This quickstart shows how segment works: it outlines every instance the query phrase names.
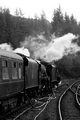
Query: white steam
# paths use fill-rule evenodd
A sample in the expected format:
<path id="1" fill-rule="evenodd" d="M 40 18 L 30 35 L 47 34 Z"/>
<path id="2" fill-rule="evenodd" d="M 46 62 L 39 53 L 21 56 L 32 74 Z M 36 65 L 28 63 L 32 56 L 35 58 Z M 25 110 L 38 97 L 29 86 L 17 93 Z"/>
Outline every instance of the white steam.
<path id="1" fill-rule="evenodd" d="M 23 48 L 18 48 L 14 50 L 13 49 L 11 45 L 6 43 L 2 43 L 4 44 L 0 44 L 0 49 L 3 49 L 7 51 L 11 51 L 16 53 L 20 53 L 29 57 L 30 55 L 29 50 L 27 48 L 21 47 Z"/>
<path id="2" fill-rule="evenodd" d="M 23 47 L 22 48 L 18 48 L 13 51 L 16 53 L 20 53 L 24 55 L 29 57 L 30 55 L 29 51 L 27 51 L 29 50 Z"/>
<path id="3" fill-rule="evenodd" d="M 77 44 L 72 43 L 72 42 L 75 38 L 77 41 L 78 36 L 73 35 L 72 33 L 69 33 L 61 37 L 53 39 L 50 40 L 52 41 L 46 40 L 43 36 L 31 37 L 26 38 L 28 37 L 26 37 L 24 42 L 22 43 L 21 44 L 22 47 L 20 48 L 16 48 L 18 49 L 14 50 L 14 52 L 23 54 L 27 56 L 34 57 L 36 59 L 41 59 L 47 62 L 52 62 L 52 61 L 61 59 L 65 54 L 72 53 L 77 53 L 75 52 L 80 51 L 79 45 L 78 47 Z M 1 43 L 0 48 L 3 49 L 10 51 L 13 51 L 13 47 L 12 49 L 11 45 L 9 45 L 6 43 L 2 44 Z"/>
<path id="4" fill-rule="evenodd" d="M 8 51 L 12 51 L 13 49 L 10 44 L 4 43 L 2 44 L 0 44 L 0 49 L 3 49 Z"/>
<path id="5" fill-rule="evenodd" d="M 48 45 L 41 49 L 37 52 L 35 52 L 36 59 L 37 58 L 39 58 L 45 60 L 43 61 L 51 62 L 55 60 L 58 60 L 62 58 L 64 54 L 66 54 L 70 52 L 78 52 L 76 51 L 80 50 L 80 48 L 75 44 L 73 44 L 71 43 L 73 39 L 79 38 L 71 33 L 69 33 L 61 37 L 55 39 L 51 41 Z"/>

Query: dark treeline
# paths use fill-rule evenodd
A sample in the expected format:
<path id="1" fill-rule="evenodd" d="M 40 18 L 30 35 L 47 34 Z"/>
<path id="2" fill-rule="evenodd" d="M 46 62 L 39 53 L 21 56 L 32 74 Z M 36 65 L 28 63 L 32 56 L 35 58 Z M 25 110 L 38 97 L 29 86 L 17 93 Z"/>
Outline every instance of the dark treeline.
<path id="1" fill-rule="evenodd" d="M 11 43 L 13 47 L 14 48 L 15 48 L 19 47 L 20 43 L 20 42 L 24 41 L 25 37 L 28 36 L 26 37 L 33 35 L 35 35 L 43 33 L 44 36 L 48 38 L 52 34 L 54 33 L 56 36 L 61 36 L 70 32 L 71 33 L 75 34 L 75 35 L 79 34 L 80 36 L 80 23 L 78 23 L 76 19 L 75 19 L 73 15 L 69 16 L 65 13 L 65 14 L 64 16 L 61 10 L 61 7 L 59 6 L 60 7 L 55 10 L 54 10 L 52 19 L 51 24 L 46 18 L 46 16 L 43 10 L 40 19 L 36 14 L 34 19 L 32 18 L 27 18 L 23 17 L 23 14 L 20 8 L 18 11 L 16 8 L 15 15 L 11 15 L 9 9 L 4 9 L 0 8 L 0 44 L 3 43 Z"/>
<path id="2" fill-rule="evenodd" d="M 51 23 L 52 27 L 52 33 L 55 33 L 55 35 L 60 36 L 61 36 L 68 33 L 72 33 L 76 35 L 79 34 L 80 36 L 80 23 L 78 23 L 76 19 L 75 20 L 73 13 L 70 17 L 66 12 L 63 16 L 62 10 L 61 12 L 61 7 L 59 6 L 60 7 L 55 10 L 54 11 L 52 21 Z"/>
<path id="3" fill-rule="evenodd" d="M 75 54 L 70 54 L 63 56 L 63 58 L 57 61 L 55 61 L 55 63 L 57 66 L 61 75 L 65 78 L 80 78 L 80 52 L 78 52 L 74 55 Z"/>
<path id="4" fill-rule="evenodd" d="M 37 14 L 36 16 L 35 14 L 35 19 L 31 18 L 24 18 L 22 12 L 20 10 L 16 10 L 15 14 L 14 16 L 10 14 L 10 13 L 9 9 L 4 9 L 0 8 L 0 44 L 3 43 L 11 43 L 14 49 L 15 48 L 19 47 L 19 45 L 22 40 L 23 42 L 25 38 L 27 35 L 27 37 L 32 35 L 41 34 L 39 33 L 44 33 L 45 37 L 50 35 L 51 23 L 50 25 L 49 21 L 45 19 L 45 14 L 46 13 L 42 12 L 41 18 L 38 18 Z"/>

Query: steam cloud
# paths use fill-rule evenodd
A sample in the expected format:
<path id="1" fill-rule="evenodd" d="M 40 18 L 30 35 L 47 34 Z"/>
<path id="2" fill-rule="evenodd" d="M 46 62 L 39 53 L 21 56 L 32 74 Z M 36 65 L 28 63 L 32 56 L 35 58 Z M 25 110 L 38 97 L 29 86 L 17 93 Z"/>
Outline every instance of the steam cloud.
<path id="1" fill-rule="evenodd" d="M 73 33 L 69 33 L 61 37 L 55 39 L 51 41 L 47 47 L 45 49 L 44 53 L 42 54 L 41 59 L 42 59 L 48 62 L 52 62 L 53 60 L 57 60 L 61 59 L 64 55 L 70 53 L 70 52 L 74 53 L 78 51 L 80 51 L 80 48 L 76 45 L 78 44 L 74 44 L 73 45 L 72 40 L 77 38 L 79 37 L 72 34 Z"/>
<path id="2" fill-rule="evenodd" d="M 30 54 L 27 48 L 21 47 L 23 48 L 18 48 L 14 50 L 13 49 L 11 45 L 6 43 L 2 43 L 4 44 L 0 44 L 0 49 L 5 49 L 3 50 L 11 51 L 16 53 L 20 53 L 27 56 L 30 56 Z"/>
<path id="3" fill-rule="evenodd" d="M 39 37 L 39 35 L 36 37 L 31 37 L 31 36 L 27 38 L 28 37 L 26 37 L 24 42 L 22 43 L 21 44 L 21 48 L 18 48 L 14 50 L 13 49 L 11 46 L 12 45 L 9 45 L 6 43 L 0 45 L 0 48 L 3 49 L 10 51 L 13 51 L 17 53 L 21 53 L 27 56 L 29 56 L 35 59 L 41 59 L 47 62 L 52 62 L 52 61 L 61 59 L 65 54 L 73 53 L 77 53 L 75 52 L 80 51 L 80 49 L 78 45 L 71 42 L 75 39 L 77 40 L 78 36 L 73 35 L 72 33 L 69 33 L 61 37 L 57 38 L 51 38 L 51 40 L 50 41 L 45 39 L 44 37 L 40 35 Z"/>
<path id="4" fill-rule="evenodd" d="M 23 41 L 22 46 L 29 47 L 29 49 L 32 53 L 32 57 L 34 57 L 36 59 L 41 59 L 48 62 L 52 62 L 52 61 L 61 59 L 64 55 L 70 53 L 74 53 L 78 51 L 80 51 L 80 48 L 76 45 L 78 44 L 73 44 L 72 42 L 73 40 L 78 38 L 79 37 L 72 34 L 73 33 L 69 33 L 61 37 L 53 39 L 50 40 L 52 41 L 48 41 L 45 39 L 40 39 L 39 36 L 36 38 L 26 38 L 24 42 Z"/>
<path id="5" fill-rule="evenodd" d="M 10 44 L 4 43 L 2 44 L 0 44 L 0 49 L 3 49 L 9 51 L 13 51 L 13 49 Z"/>
<path id="6" fill-rule="evenodd" d="M 22 48 L 18 48 L 13 51 L 16 53 L 20 53 L 29 57 L 30 55 L 29 51 L 27 51 L 29 50 L 23 47 Z"/>

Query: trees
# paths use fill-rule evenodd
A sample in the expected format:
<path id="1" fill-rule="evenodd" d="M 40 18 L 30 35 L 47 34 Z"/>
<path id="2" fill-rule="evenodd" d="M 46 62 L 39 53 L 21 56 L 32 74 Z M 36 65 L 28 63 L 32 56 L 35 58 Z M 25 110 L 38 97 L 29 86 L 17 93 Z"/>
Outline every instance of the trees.
<path id="1" fill-rule="evenodd" d="M 42 12 L 41 17 L 42 18 L 40 18 L 36 16 L 36 18 L 35 19 L 31 18 L 24 18 L 21 9 L 17 10 L 16 8 L 15 15 L 16 16 L 11 15 L 9 9 L 3 8 L 5 9 L 0 8 L 0 43 L 10 43 L 12 44 L 14 48 L 19 47 L 20 43 L 20 42 L 24 41 L 25 37 L 28 36 L 26 37 L 33 35 L 42 34 L 40 33 L 45 33 L 46 36 L 49 36 L 50 35 L 50 31 L 51 27 L 50 23 L 47 19 L 46 21 L 46 17 L 44 16 L 46 16 L 44 12 Z"/>
<path id="2" fill-rule="evenodd" d="M 57 10 L 54 10 L 52 21 L 51 23 L 52 27 L 52 33 L 55 33 L 55 35 L 60 36 L 61 34 L 61 33 L 63 26 L 64 18 L 63 20 L 63 16 L 60 5 L 58 9 L 57 7 Z"/>
<path id="3" fill-rule="evenodd" d="M 46 15 L 44 11 L 42 11 L 40 20 L 41 22 L 41 28 L 43 33 L 44 31 L 44 36 L 47 37 L 48 37 L 52 34 L 50 33 L 51 31 L 51 26 L 50 22 L 46 19 Z"/>
<path id="4" fill-rule="evenodd" d="M 55 33 L 56 36 L 61 36 L 70 32 L 70 33 L 77 34 L 78 33 L 78 29 L 77 20 L 74 18 L 73 13 L 71 16 L 67 15 L 67 14 L 66 12 L 64 16 L 61 10 L 61 7 L 59 6 L 60 7 L 55 10 L 54 11 L 52 21 L 51 23 L 52 27 L 52 33 Z"/>
<path id="5" fill-rule="evenodd" d="M 6 33 L 5 28 L 6 30 L 6 25 L 5 16 L 4 16 L 2 8 L 0 8 L 0 43 L 2 43 L 6 42 Z"/>
<path id="6" fill-rule="evenodd" d="M 69 18 L 69 14 L 68 16 L 66 12 L 65 14 L 64 19 L 64 21 L 63 34 L 66 34 L 70 32 L 71 33 L 76 34 L 77 32 L 77 22 L 73 15 L 73 13 Z"/>
<path id="7" fill-rule="evenodd" d="M 59 59 L 61 60 L 55 61 L 55 63 L 57 66 L 59 70 L 61 75 L 64 77 L 71 78 L 75 78 L 80 77 L 80 71 L 79 73 L 80 69 L 80 53 L 79 51 L 76 55 L 74 54 L 69 54 L 62 57 L 64 58 Z"/>
<path id="8" fill-rule="evenodd" d="M 72 28 L 71 29 L 71 24 L 69 14 L 68 16 L 66 12 L 64 18 L 63 30 L 63 34 L 65 34 L 70 33 Z"/>

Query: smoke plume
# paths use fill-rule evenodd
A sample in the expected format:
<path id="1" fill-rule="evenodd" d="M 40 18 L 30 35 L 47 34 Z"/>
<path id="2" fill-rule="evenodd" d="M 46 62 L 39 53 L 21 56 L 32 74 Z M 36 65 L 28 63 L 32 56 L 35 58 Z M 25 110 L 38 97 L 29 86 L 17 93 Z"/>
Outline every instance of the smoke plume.
<path id="1" fill-rule="evenodd" d="M 3 49 L 7 51 L 11 51 L 16 53 L 20 53 L 27 56 L 30 56 L 30 54 L 27 48 L 21 47 L 23 48 L 16 48 L 14 51 L 13 48 L 11 45 L 12 44 L 2 43 L 4 44 L 0 44 L 0 49 Z"/>
<path id="2" fill-rule="evenodd" d="M 80 48 L 76 45 L 78 44 L 73 44 L 72 42 L 73 40 L 78 38 L 78 37 L 70 33 L 67 34 L 61 37 L 55 39 L 51 41 L 47 47 L 45 49 L 44 54 L 42 54 L 41 58 L 46 61 L 48 62 L 52 62 L 53 60 L 57 60 L 61 59 L 64 55 L 70 53 L 74 53 L 78 51 L 79 49 L 80 51 Z"/>
<path id="3" fill-rule="evenodd" d="M 0 49 L 3 49 L 9 51 L 13 51 L 13 49 L 11 45 L 6 43 L 2 43 L 4 44 L 0 44 Z"/>
<path id="4" fill-rule="evenodd" d="M 18 48 L 13 51 L 16 53 L 20 53 L 24 55 L 29 57 L 30 55 L 30 54 L 27 48 L 21 47 L 23 48 Z"/>
<path id="5" fill-rule="evenodd" d="M 80 49 L 77 45 L 77 44 L 72 43 L 73 40 L 78 38 L 79 37 L 72 34 L 73 33 L 69 33 L 61 37 L 57 38 L 51 38 L 51 41 L 49 41 L 44 38 L 42 38 L 38 36 L 35 38 L 33 38 L 29 37 L 31 38 L 26 38 L 24 42 L 20 44 L 23 46 L 28 48 L 31 54 L 31 58 L 32 57 L 36 59 L 41 59 L 47 62 L 52 62 L 52 61 L 61 59 L 64 55 L 70 53 L 74 53 L 78 51 L 80 51 Z"/>
<path id="6" fill-rule="evenodd" d="M 18 48 L 14 50 L 13 49 L 11 45 L 6 43 L 0 45 L 0 48 L 3 49 L 7 50 L 8 51 L 13 51 L 17 53 L 21 53 L 27 56 L 29 56 L 35 59 L 41 59 L 47 62 L 51 62 L 61 59 L 63 56 L 68 54 L 71 53 L 73 54 L 80 50 L 79 46 L 77 44 L 73 42 L 74 38 L 77 42 L 78 36 L 73 35 L 72 33 L 69 33 L 61 37 L 55 38 L 56 37 L 52 38 L 51 36 L 51 40 L 48 40 L 43 37 L 45 36 L 39 35 L 35 36 L 37 37 L 32 37 L 30 36 L 25 38 L 25 41 L 21 43 L 21 48 Z"/>

